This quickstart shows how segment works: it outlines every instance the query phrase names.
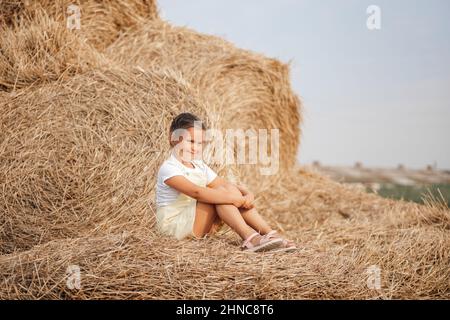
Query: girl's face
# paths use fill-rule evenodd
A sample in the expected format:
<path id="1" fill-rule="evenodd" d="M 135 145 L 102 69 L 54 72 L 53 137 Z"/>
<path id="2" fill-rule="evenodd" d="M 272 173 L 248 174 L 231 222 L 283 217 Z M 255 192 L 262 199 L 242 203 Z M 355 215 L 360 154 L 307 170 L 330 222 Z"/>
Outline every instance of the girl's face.
<path id="1" fill-rule="evenodd" d="M 205 132 L 202 128 L 196 127 L 191 127 L 191 128 L 183 130 L 181 134 L 182 138 L 180 142 L 178 142 L 174 147 L 177 154 L 185 161 L 189 161 L 197 159 L 201 159 L 201 158 L 205 136 Z"/>

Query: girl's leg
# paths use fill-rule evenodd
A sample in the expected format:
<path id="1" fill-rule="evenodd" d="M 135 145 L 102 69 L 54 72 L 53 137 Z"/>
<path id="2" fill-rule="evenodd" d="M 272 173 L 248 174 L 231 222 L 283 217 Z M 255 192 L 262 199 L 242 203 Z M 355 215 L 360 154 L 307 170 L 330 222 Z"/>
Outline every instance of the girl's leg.
<path id="1" fill-rule="evenodd" d="M 269 225 L 257 211 L 255 208 L 250 209 L 238 208 L 231 206 L 234 208 L 241 214 L 241 218 L 245 221 L 246 224 L 254 230 L 258 231 L 261 235 L 265 235 L 269 233 L 273 229 Z M 228 192 L 235 193 L 240 193 L 239 189 L 232 185 L 228 184 L 222 187 L 222 188 Z M 286 243 L 284 247 L 288 248 L 293 247 L 291 248 L 296 248 L 295 244 L 293 241 L 285 239 Z M 261 237 L 254 237 L 259 240 Z M 254 243 L 256 242 L 251 241 Z"/>
<path id="2" fill-rule="evenodd" d="M 242 239 L 246 239 L 256 231 L 246 223 L 239 209 L 233 205 L 217 205 L 209 204 L 197 201 L 196 213 L 193 230 L 194 235 L 200 238 L 212 231 L 213 224 L 220 222 L 220 218 L 235 231 L 237 232 Z M 262 236 L 256 236 L 250 241 L 254 244 L 257 244 L 260 240 Z M 216 188 L 225 192 L 229 192 L 231 191 L 223 186 L 220 186 Z M 231 192 L 241 192 L 237 189 Z"/>
<path id="3" fill-rule="evenodd" d="M 262 235 L 269 233 L 272 229 L 269 225 L 264 219 L 257 211 L 256 208 L 247 209 L 241 208 L 239 208 L 242 217 L 247 224 Z M 233 193 L 239 192 L 240 195 L 240 192 L 238 188 L 232 185 L 229 184 L 225 186 L 229 192 L 235 192 Z"/>
<path id="4" fill-rule="evenodd" d="M 272 229 L 269 225 L 257 211 L 256 208 L 247 209 L 241 208 L 239 208 L 240 211 L 242 216 L 248 225 L 250 226 L 261 234 L 264 235 L 272 231 Z"/>
<path id="5" fill-rule="evenodd" d="M 216 205 L 217 212 L 221 219 L 243 239 L 247 239 L 251 235 L 256 232 L 256 231 L 246 224 L 245 220 L 242 217 L 238 209 L 233 205 Z"/>
<path id="6" fill-rule="evenodd" d="M 266 235 L 267 234 L 273 230 L 268 224 L 259 214 L 255 208 L 249 209 L 239 208 L 240 211 L 245 221 L 262 235 Z M 286 242 L 283 246 L 286 248 L 296 248 L 296 247 L 295 243 L 291 240 L 285 239 Z"/>
<path id="7" fill-rule="evenodd" d="M 234 205 L 215 205 L 197 201 L 196 213 L 193 230 L 195 237 L 201 238 L 213 231 L 214 226 L 219 223 L 222 217 L 225 223 L 229 225 L 234 230 L 244 239 L 245 239 L 255 232 L 253 229 L 246 224 L 239 211 Z"/>
<path id="8" fill-rule="evenodd" d="M 216 211 L 215 205 L 197 201 L 195 219 L 193 229 L 194 236 L 198 238 L 203 238 L 207 234 L 211 232 L 214 225 L 218 223 L 220 219 Z"/>
<path id="9" fill-rule="evenodd" d="M 247 224 L 243 218 L 239 210 L 236 206 L 232 205 L 224 204 L 218 204 L 220 205 L 215 205 L 217 213 L 222 220 L 228 225 L 236 232 L 238 233 L 241 238 L 245 240 L 251 235 L 256 232 L 256 231 Z M 225 192 L 230 192 L 225 186 L 219 186 L 215 189 L 222 190 Z M 258 236 L 254 238 L 253 237 L 252 241 L 255 245 L 262 237 Z"/>

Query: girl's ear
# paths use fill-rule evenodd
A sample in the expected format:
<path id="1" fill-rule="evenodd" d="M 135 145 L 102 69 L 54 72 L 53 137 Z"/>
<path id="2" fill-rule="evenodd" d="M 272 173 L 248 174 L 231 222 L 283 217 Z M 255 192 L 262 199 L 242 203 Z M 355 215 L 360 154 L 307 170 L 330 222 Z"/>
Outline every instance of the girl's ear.
<path id="1" fill-rule="evenodd" d="M 175 147 L 178 143 L 179 142 L 181 141 L 177 141 L 171 140 L 169 142 L 171 147 Z"/>
<path id="2" fill-rule="evenodd" d="M 173 135 L 172 132 L 169 131 L 169 143 L 171 147 L 174 147 L 176 144 L 174 140 L 172 140 L 173 136 L 172 138 Z"/>

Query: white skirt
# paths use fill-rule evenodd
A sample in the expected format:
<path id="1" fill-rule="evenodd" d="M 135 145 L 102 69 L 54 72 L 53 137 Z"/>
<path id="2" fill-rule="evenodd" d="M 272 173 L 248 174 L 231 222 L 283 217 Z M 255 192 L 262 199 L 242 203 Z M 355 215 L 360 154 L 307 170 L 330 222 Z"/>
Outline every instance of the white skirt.
<path id="1" fill-rule="evenodd" d="M 196 212 L 196 208 L 197 200 L 181 193 L 178 198 L 178 199 L 169 205 L 158 207 L 156 212 L 157 222 L 157 226 L 160 232 L 165 235 L 172 236 L 180 240 L 187 237 L 194 237 L 193 230 Z"/>

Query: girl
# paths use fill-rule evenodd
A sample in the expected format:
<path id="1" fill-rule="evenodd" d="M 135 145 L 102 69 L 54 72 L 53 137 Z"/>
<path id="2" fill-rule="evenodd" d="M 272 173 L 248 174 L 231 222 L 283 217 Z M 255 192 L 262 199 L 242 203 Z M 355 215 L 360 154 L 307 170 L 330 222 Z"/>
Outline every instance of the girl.
<path id="1" fill-rule="evenodd" d="M 220 177 L 208 166 L 201 159 L 205 127 L 198 117 L 190 113 L 182 113 L 173 119 L 169 132 L 171 151 L 170 156 L 161 166 L 158 173 L 156 189 L 157 221 L 157 226 L 160 232 L 181 239 L 188 237 L 202 238 L 217 231 L 223 222 L 230 226 L 243 239 L 242 250 L 255 252 L 272 250 L 283 251 L 296 250 L 294 243 L 279 236 L 258 213 L 254 205 L 254 196 L 248 189 L 241 185 L 235 185 Z"/>

